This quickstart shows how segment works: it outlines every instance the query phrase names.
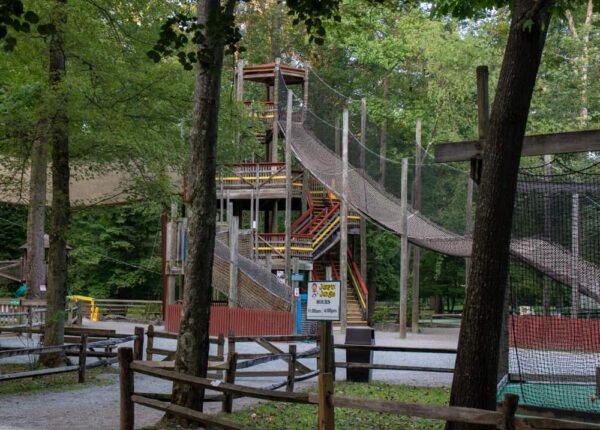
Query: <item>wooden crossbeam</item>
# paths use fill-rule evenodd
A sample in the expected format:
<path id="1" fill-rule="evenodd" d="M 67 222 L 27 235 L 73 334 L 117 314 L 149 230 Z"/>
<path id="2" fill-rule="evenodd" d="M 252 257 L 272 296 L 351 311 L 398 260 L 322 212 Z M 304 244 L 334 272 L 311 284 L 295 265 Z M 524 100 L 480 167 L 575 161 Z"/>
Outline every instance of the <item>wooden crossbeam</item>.
<path id="1" fill-rule="evenodd" d="M 600 130 L 590 130 L 525 136 L 523 144 L 522 156 L 531 156 L 551 154 L 587 152 L 600 151 Z M 439 144 L 435 146 L 435 162 L 446 162 L 467 161 L 471 159 L 483 157 L 482 143 L 479 139 L 471 141 L 451 142 Z"/>
<path id="2" fill-rule="evenodd" d="M 256 338 L 254 341 L 262 347 L 266 349 L 270 352 L 277 355 L 286 353 L 272 344 L 264 338 Z M 296 368 L 301 374 L 305 374 L 310 372 L 313 370 L 296 361 Z M 289 358 L 284 358 L 285 362 L 289 362 Z"/>

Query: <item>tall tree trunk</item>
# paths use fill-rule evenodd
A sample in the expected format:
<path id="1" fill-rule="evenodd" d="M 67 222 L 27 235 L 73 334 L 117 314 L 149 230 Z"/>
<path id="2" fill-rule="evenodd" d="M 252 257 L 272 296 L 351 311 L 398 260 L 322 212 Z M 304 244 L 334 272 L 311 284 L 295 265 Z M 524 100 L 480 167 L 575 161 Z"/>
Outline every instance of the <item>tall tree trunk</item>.
<path id="1" fill-rule="evenodd" d="M 450 401 L 451 405 L 495 410 L 498 360 L 503 319 L 503 311 L 508 269 L 512 216 L 520 157 L 530 103 L 544 45 L 550 17 L 548 9 L 550 1 L 518 0 L 514 5 L 511 27 L 492 110 L 483 161 L 483 170 L 476 213 L 472 262 L 463 320 L 460 335 Z M 452 429 L 474 429 L 487 427 L 455 423 L 448 426 Z"/>
<path id="2" fill-rule="evenodd" d="M 284 12 L 284 6 L 285 6 L 283 2 L 276 2 L 273 6 L 272 16 L 271 33 L 271 54 L 272 60 L 281 56 L 282 21 Z"/>
<path id="3" fill-rule="evenodd" d="M 568 8 L 565 12 L 570 33 L 581 45 L 581 54 L 574 59 L 576 71 L 575 69 L 576 74 L 579 78 L 580 92 L 580 99 L 581 105 L 579 111 L 579 120 L 581 128 L 585 127 L 589 121 L 589 116 L 588 107 L 589 103 L 588 90 L 589 84 L 588 71 L 590 60 L 589 54 L 590 44 L 590 37 L 593 27 L 594 4 L 593 0 L 588 0 L 587 3 L 585 18 L 582 28 L 583 32 L 581 36 L 578 32 L 572 12 Z"/>
<path id="4" fill-rule="evenodd" d="M 49 236 L 50 236 L 48 276 L 47 309 L 47 314 L 45 326 L 44 341 L 46 346 L 64 344 L 64 336 L 65 304 L 67 287 L 67 234 L 70 212 L 69 179 L 70 179 L 67 98 L 63 87 L 66 70 L 65 58 L 64 27 L 67 19 L 66 10 L 66 0 L 56 0 L 52 11 L 56 32 L 51 38 L 49 48 L 49 83 L 51 91 L 51 115 L 49 121 L 49 139 L 52 151 L 52 211 Z M 41 359 L 46 366 L 58 366 L 64 362 L 64 353 L 44 354 Z"/>
<path id="5" fill-rule="evenodd" d="M 188 175 L 189 193 L 186 199 L 190 206 L 189 219 L 189 241 L 184 294 L 183 313 L 178 338 L 175 365 L 176 371 L 205 378 L 207 373 L 209 346 L 209 326 L 212 285 L 212 271 L 215 236 L 216 212 L 216 153 L 221 73 L 223 58 L 223 34 L 217 33 L 226 26 L 218 24 L 227 22 L 232 15 L 236 4 L 235 0 L 229 0 L 222 11 L 219 0 L 198 0 L 198 22 L 202 24 L 211 23 L 204 32 L 205 42 L 197 48 L 206 52 L 207 63 L 197 63 L 196 68 L 196 76 L 192 125 L 190 137 L 190 159 Z M 172 398 L 173 403 L 197 410 L 202 410 L 204 395 L 204 390 L 184 384 L 174 384 Z"/>
<path id="6" fill-rule="evenodd" d="M 40 120 L 38 124 L 37 136 L 33 143 L 31 153 L 31 159 L 29 201 L 27 228 L 27 250 L 26 283 L 28 287 L 27 298 L 40 298 L 40 285 L 46 283 L 45 251 L 44 234 L 46 198 L 48 142 L 47 120 Z"/>

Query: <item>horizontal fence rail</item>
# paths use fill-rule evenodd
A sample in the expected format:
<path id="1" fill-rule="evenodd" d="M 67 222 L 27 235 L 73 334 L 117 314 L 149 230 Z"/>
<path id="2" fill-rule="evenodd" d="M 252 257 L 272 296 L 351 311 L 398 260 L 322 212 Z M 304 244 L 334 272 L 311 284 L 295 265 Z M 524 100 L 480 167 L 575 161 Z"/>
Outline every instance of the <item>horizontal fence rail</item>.
<path id="1" fill-rule="evenodd" d="M 600 425 L 596 424 L 567 421 L 553 417 L 515 417 L 515 413 L 518 409 L 518 395 L 507 394 L 496 411 L 461 407 L 413 403 L 337 396 L 333 392 L 331 373 L 319 376 L 319 394 L 311 394 L 291 391 L 279 392 L 273 390 L 287 385 L 288 389 L 293 380 L 300 380 L 290 375 L 287 381 L 262 388 L 250 387 L 234 383 L 236 369 L 248 368 L 253 365 L 264 364 L 267 357 L 273 360 L 299 358 L 295 351 L 295 345 L 290 345 L 290 353 L 275 354 L 238 363 L 235 351 L 228 359 L 228 372 L 224 381 L 196 377 L 169 370 L 154 368 L 140 361 L 134 361 L 132 351 L 124 348 L 119 351 L 119 357 L 121 369 L 121 403 L 120 430 L 129 430 L 134 428 L 134 405 L 138 404 L 164 411 L 195 421 L 213 428 L 232 429 L 245 429 L 252 428 L 223 419 L 170 403 L 170 395 L 155 393 L 139 393 L 134 390 L 133 376 L 135 372 L 171 381 L 219 392 L 218 396 L 206 395 L 207 401 L 222 401 L 224 413 L 231 412 L 233 398 L 247 397 L 272 401 L 316 405 L 319 409 L 319 429 L 330 430 L 335 428 L 333 417 L 335 408 L 348 408 L 376 412 L 479 425 L 485 425 L 504 430 L 547 429 L 599 429 Z M 310 377 L 318 375 L 317 370 L 310 373 Z"/>
<path id="2" fill-rule="evenodd" d="M 111 331 L 79 328 L 78 329 L 70 328 L 65 329 L 66 332 L 79 335 L 78 342 L 59 345 L 25 348 L 0 350 L 0 359 L 18 356 L 38 355 L 52 353 L 65 353 L 65 355 L 77 356 L 79 360 L 78 365 L 70 365 L 54 368 L 45 368 L 5 374 L 0 375 L 0 382 L 72 372 L 78 371 L 78 383 L 84 383 L 86 378 L 85 371 L 92 368 L 114 364 L 118 362 L 117 354 L 110 349 L 115 346 L 133 341 L 136 358 L 142 359 L 144 339 L 144 327 L 136 327 L 134 335 L 111 333 Z M 89 342 L 89 335 L 111 337 L 107 339 Z M 88 357 L 97 358 L 95 362 L 88 362 Z M 105 351 L 95 351 L 94 348 L 103 348 Z"/>

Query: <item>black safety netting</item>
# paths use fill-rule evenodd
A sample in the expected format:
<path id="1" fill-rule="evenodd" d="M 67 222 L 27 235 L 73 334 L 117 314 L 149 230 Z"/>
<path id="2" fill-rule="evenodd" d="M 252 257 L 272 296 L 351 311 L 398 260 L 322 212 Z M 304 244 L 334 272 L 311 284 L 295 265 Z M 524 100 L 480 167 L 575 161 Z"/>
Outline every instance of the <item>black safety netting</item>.
<path id="1" fill-rule="evenodd" d="M 600 167 L 596 164 L 574 170 L 557 162 L 535 168 L 521 169 L 515 205 L 511 250 L 512 258 L 509 277 L 509 314 L 508 318 L 509 372 L 499 387 L 499 401 L 507 391 L 520 395 L 520 403 L 528 405 L 600 413 L 600 405 L 596 400 L 596 374 L 600 365 Z"/>
<path id="2" fill-rule="evenodd" d="M 600 413 L 600 402 L 596 402 L 596 376 L 600 363 L 600 168 L 589 159 L 587 168 L 571 169 L 559 163 L 522 169 L 519 178 L 510 251 L 512 257 L 509 276 L 508 357 L 508 372 L 498 385 L 498 399 L 508 392 L 518 393 L 523 404 Z M 401 233 L 401 156 L 392 152 L 381 153 L 381 124 L 367 122 L 366 127 L 360 124 L 360 101 L 347 98 L 311 72 L 311 89 L 306 99 L 295 98 L 290 140 L 295 157 L 326 187 L 348 202 L 351 207 L 383 227 L 397 233 Z M 421 166 L 421 199 L 416 201 L 413 184 L 417 168 L 413 158 L 409 161 L 407 198 L 409 203 L 407 235 L 410 241 L 422 247 L 449 255 L 470 256 L 472 241 L 468 219 L 467 196 L 470 182 L 467 164 L 438 165 L 432 162 L 429 148 L 424 148 Z M 343 189 L 342 114 L 345 107 L 349 109 L 351 121 L 348 143 L 348 186 Z M 280 101 L 280 126 L 285 130 L 285 106 Z M 288 91 L 283 82 L 282 91 Z"/>

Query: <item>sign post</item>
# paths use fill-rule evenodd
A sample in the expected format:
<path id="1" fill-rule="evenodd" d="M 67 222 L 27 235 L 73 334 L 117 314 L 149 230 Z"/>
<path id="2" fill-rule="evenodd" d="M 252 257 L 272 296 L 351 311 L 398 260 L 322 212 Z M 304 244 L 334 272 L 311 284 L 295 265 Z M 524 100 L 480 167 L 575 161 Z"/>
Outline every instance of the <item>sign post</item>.
<path id="1" fill-rule="evenodd" d="M 309 283 L 307 294 L 307 320 L 321 321 L 320 336 L 320 356 L 319 365 L 320 369 L 319 380 L 319 429 L 326 430 L 333 428 L 334 418 L 334 411 L 330 404 L 328 399 L 333 393 L 333 382 L 335 374 L 335 369 L 333 345 L 332 321 L 340 321 L 341 281 L 315 281 Z"/>

